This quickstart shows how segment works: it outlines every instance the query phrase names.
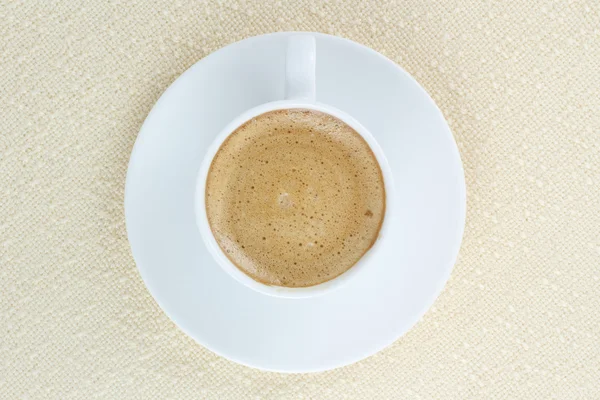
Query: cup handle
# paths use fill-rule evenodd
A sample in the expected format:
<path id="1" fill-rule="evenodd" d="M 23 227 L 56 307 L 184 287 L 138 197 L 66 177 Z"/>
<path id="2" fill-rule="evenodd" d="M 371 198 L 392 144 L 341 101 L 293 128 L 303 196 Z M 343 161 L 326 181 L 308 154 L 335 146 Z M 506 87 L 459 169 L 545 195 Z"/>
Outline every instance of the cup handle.
<path id="1" fill-rule="evenodd" d="M 316 90 L 315 79 L 316 51 L 316 44 L 315 37 L 311 35 L 294 35 L 288 38 L 286 57 L 285 82 L 285 100 L 302 100 L 310 102 L 315 102 L 315 94 Z"/>

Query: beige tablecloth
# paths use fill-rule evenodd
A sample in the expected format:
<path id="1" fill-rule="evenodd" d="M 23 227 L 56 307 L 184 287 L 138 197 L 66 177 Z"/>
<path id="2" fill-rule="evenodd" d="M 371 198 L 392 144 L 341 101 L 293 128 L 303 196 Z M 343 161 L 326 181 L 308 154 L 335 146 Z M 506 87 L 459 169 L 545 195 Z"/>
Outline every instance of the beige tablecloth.
<path id="1" fill-rule="evenodd" d="M 0 399 L 39 398 L 376 399 L 600 398 L 600 4 L 597 0 L 535 1 L 292 1 L 134 1 L 4 1 L 0 8 Z M 256 371 L 222 359 L 185 336 L 161 311 L 142 283 L 129 250 L 124 221 L 123 195 L 127 161 L 141 124 L 157 98 L 177 76 L 202 57 L 227 44 L 257 34 L 286 30 L 308 30 L 340 35 L 377 49 L 407 70 L 428 90 L 452 126 L 464 162 L 468 194 L 467 224 L 462 249 L 450 281 L 436 303 L 416 327 L 386 350 L 354 365 L 320 374 L 288 375 Z"/>

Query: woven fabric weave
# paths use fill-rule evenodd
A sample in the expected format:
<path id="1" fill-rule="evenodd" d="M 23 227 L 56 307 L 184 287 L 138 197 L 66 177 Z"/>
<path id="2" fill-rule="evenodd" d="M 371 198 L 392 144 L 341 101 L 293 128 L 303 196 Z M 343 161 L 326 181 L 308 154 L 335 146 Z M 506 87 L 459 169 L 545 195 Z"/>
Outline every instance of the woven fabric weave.
<path id="1" fill-rule="evenodd" d="M 600 399 L 600 5 L 596 0 L 418 1 L 195 1 L 8 1 L 0 3 L 0 399 L 105 399 L 436 399 Z M 467 223 L 461 253 L 447 287 L 420 323 L 391 347 L 357 364 L 324 373 L 289 375 L 256 371 L 222 359 L 185 336 L 162 312 L 143 285 L 130 252 L 124 224 L 123 195 L 128 158 L 142 122 L 162 92 L 187 68 L 217 48 L 253 35 L 286 30 L 318 31 L 343 36 L 376 49 L 410 72 L 434 98 L 452 127 L 464 163 L 468 195 Z"/>

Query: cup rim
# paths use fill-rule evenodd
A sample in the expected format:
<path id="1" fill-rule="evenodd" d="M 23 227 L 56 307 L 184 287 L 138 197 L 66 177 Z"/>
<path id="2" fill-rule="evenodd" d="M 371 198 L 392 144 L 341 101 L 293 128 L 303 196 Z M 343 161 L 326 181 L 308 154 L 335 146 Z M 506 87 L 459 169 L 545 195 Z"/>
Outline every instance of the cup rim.
<path id="1" fill-rule="evenodd" d="M 209 146 L 205 154 L 197 175 L 194 203 L 197 227 L 208 250 L 221 268 L 234 279 L 245 286 L 265 295 L 283 298 L 304 298 L 320 296 L 338 289 L 357 276 L 365 269 L 372 255 L 387 237 L 387 233 L 393 211 L 394 188 L 391 171 L 383 151 L 369 131 L 355 119 L 346 113 L 334 107 L 320 103 L 297 100 L 282 100 L 259 105 L 244 112 L 230 122 L 222 129 Z M 348 270 L 331 280 L 310 287 L 286 287 L 269 285 L 256 281 L 238 268 L 225 254 L 217 242 L 211 230 L 206 211 L 205 196 L 205 190 L 208 173 L 214 157 L 225 140 L 238 128 L 251 119 L 267 112 L 287 109 L 308 109 L 325 113 L 343 121 L 361 135 L 370 147 L 378 162 L 382 173 L 385 189 L 386 205 L 385 212 L 378 236 L 371 248 L 352 266 Z"/>

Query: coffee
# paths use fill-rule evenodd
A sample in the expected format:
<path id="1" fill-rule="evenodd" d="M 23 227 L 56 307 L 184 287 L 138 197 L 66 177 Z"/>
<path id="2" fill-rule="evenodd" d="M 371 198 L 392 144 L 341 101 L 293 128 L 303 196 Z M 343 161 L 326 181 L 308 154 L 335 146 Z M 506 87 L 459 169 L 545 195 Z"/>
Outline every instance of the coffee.
<path id="1" fill-rule="evenodd" d="M 207 216 L 211 230 L 218 244 L 233 264 L 254 280 L 270 285 L 290 287 L 308 287 L 331 280 L 351 268 L 371 247 L 377 239 L 385 211 L 385 189 L 381 170 L 375 156 L 366 141 L 348 125 L 331 115 L 306 109 L 275 110 L 257 116 L 234 131 L 221 146 L 213 160 L 208 173 L 205 195 Z"/>

